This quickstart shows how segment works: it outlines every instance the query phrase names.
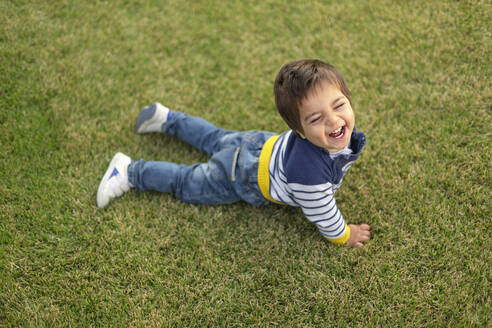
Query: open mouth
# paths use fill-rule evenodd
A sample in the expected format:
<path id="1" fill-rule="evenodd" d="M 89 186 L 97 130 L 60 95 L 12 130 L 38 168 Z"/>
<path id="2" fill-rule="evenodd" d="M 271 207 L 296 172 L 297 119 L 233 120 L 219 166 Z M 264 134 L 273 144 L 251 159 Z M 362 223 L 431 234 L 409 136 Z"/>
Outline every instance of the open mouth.
<path id="1" fill-rule="evenodd" d="M 328 135 L 332 138 L 338 139 L 343 138 L 343 137 L 345 133 L 345 126 L 344 126 L 342 127 L 341 127 Z"/>

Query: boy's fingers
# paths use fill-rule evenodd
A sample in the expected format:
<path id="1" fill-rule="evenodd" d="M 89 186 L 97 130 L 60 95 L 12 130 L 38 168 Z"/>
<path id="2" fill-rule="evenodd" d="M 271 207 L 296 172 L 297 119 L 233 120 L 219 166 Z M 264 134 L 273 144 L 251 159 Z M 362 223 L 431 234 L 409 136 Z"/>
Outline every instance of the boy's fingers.
<path id="1" fill-rule="evenodd" d="M 360 227 L 362 230 L 370 230 L 370 226 L 366 224 L 361 224 Z"/>

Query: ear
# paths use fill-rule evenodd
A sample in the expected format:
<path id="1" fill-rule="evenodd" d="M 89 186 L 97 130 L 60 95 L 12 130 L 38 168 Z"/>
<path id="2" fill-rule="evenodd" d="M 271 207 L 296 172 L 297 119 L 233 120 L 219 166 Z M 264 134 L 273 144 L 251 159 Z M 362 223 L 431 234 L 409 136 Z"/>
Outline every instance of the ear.
<path id="1" fill-rule="evenodd" d="M 305 135 L 299 131 L 295 130 L 297 131 L 295 131 L 297 135 L 301 137 L 302 139 L 306 139 Z"/>

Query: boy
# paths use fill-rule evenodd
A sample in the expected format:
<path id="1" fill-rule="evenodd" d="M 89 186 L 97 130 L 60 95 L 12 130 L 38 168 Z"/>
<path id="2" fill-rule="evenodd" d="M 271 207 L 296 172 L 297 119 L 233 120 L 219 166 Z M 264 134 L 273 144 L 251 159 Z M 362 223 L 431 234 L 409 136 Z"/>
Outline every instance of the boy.
<path id="1" fill-rule="evenodd" d="M 305 216 L 318 227 L 321 234 L 332 243 L 359 247 L 370 238 L 369 226 L 365 224 L 357 225 L 347 225 L 335 202 L 334 193 L 340 187 L 343 176 L 359 155 L 365 143 L 365 135 L 361 132 L 356 132 L 350 94 L 342 76 L 333 66 L 318 60 L 299 60 L 288 63 L 282 67 L 275 80 L 274 90 L 277 109 L 291 130 L 280 135 L 260 131 L 238 132 L 221 129 L 200 118 L 188 116 L 182 112 L 171 111 L 157 102 L 141 110 L 136 123 L 137 133 L 159 132 L 177 137 L 211 156 L 210 161 L 189 166 L 166 162 L 133 161 L 127 155 L 116 153 L 100 183 L 97 195 L 97 203 L 100 208 L 106 207 L 111 198 L 120 196 L 131 188 L 171 192 L 181 200 L 187 202 L 207 204 L 224 204 L 242 200 L 254 205 L 262 205 L 272 202 L 301 207 Z"/>

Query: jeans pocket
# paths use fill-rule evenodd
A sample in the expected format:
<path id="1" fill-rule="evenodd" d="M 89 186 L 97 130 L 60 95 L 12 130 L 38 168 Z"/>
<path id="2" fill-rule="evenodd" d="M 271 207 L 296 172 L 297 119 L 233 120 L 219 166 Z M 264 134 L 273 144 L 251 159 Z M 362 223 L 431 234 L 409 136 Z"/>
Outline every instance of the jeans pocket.
<path id="1" fill-rule="evenodd" d="M 236 169 L 238 162 L 239 155 L 241 148 L 236 146 L 232 162 L 231 175 L 230 177 L 232 182 L 235 182 L 236 180 Z"/>

